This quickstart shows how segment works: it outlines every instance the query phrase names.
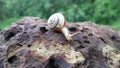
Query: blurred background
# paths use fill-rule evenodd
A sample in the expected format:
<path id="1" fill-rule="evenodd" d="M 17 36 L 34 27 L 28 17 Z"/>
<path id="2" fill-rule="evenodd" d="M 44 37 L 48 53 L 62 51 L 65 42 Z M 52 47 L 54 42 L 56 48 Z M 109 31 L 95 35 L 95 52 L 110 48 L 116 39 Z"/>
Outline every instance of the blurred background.
<path id="1" fill-rule="evenodd" d="M 87 21 L 94 22 L 98 24 L 108 25 L 117 30 L 120 30 L 120 0 L 0 0 L 0 29 L 2 29 L 19 19 L 25 16 L 31 16 L 40 17 L 41 19 L 45 19 L 47 20 L 51 14 L 58 12 L 60 12 L 64 14 L 67 19 L 67 21 L 72 22 L 80 22 Z"/>

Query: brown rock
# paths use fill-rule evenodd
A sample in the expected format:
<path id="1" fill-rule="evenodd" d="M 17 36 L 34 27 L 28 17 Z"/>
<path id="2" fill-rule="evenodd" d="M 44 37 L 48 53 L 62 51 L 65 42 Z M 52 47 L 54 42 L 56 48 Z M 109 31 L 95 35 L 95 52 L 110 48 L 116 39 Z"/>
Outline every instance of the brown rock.
<path id="1" fill-rule="evenodd" d="M 46 21 L 42 20 L 37 17 L 25 17 L 21 19 L 14 23 L 10 26 L 4 29 L 0 32 L 0 68 L 120 68 L 120 34 L 114 30 L 107 26 L 99 25 L 98 25 L 94 23 L 87 22 L 75 23 L 69 23 L 68 22 L 67 27 L 72 35 L 72 40 L 68 42 L 62 33 L 57 31 L 47 29 L 47 25 Z"/>

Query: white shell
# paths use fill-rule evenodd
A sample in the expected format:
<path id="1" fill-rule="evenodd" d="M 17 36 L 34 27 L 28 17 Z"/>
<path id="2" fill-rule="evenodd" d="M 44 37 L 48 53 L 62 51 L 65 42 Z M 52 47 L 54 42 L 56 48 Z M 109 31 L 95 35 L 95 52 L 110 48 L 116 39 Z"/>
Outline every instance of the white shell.
<path id="1" fill-rule="evenodd" d="M 64 34 L 65 38 L 69 41 L 71 40 L 71 36 L 68 29 L 66 27 L 66 21 L 64 16 L 62 16 L 64 15 L 60 13 L 56 13 L 52 15 L 51 15 L 48 20 L 48 28 L 52 28 L 58 30 L 59 30 Z"/>
<path id="2" fill-rule="evenodd" d="M 48 27 L 51 28 L 56 28 L 54 27 L 60 28 L 65 26 L 66 22 L 65 17 L 64 18 L 63 14 L 59 13 L 54 13 L 56 14 L 51 15 L 48 20 Z"/>

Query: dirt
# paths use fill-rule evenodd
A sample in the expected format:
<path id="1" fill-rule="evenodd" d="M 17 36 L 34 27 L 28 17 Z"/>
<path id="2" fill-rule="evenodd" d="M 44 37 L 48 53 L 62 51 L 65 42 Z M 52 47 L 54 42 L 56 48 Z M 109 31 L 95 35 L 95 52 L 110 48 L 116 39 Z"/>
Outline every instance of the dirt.
<path id="1" fill-rule="evenodd" d="M 85 22 L 71 23 L 67 23 L 67 27 L 69 30 L 72 36 L 72 40 L 71 41 L 67 41 L 63 34 L 60 32 L 53 30 L 47 28 L 47 21 L 41 19 L 37 17 L 25 17 L 15 22 L 6 28 L 0 31 L 0 68 L 120 68 L 120 33 L 119 33 L 115 30 L 107 26 L 102 25 L 98 25 L 92 22 Z"/>

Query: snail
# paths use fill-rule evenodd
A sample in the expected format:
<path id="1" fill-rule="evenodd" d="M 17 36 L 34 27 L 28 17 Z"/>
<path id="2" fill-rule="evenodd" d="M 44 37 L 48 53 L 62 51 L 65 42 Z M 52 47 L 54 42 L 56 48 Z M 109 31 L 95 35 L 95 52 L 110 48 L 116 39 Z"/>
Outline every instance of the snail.
<path id="1" fill-rule="evenodd" d="M 64 16 L 62 16 L 64 15 L 60 13 L 56 13 L 52 15 L 49 17 L 47 24 L 48 22 L 48 28 L 53 29 L 59 31 L 60 31 L 64 34 L 65 38 L 69 41 L 71 40 L 71 36 L 68 29 L 66 27 L 66 20 Z"/>

